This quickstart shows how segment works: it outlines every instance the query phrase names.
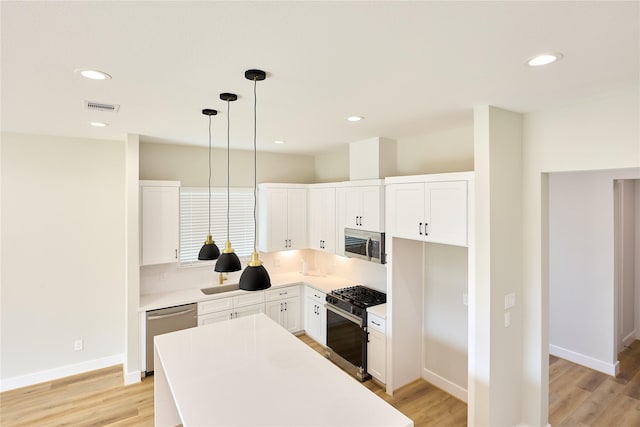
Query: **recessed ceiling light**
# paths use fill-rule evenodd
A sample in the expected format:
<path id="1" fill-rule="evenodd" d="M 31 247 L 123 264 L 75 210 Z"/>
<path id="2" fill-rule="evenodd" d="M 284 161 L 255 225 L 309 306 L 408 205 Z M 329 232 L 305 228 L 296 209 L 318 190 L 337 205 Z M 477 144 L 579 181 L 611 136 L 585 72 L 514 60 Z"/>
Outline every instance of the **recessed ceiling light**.
<path id="1" fill-rule="evenodd" d="M 357 122 L 363 120 L 363 117 L 359 116 L 351 116 L 347 118 L 348 121 L 353 122 Z"/>
<path id="2" fill-rule="evenodd" d="M 275 140 L 274 143 L 277 144 L 283 144 L 286 142 L 282 140 Z"/>
<path id="3" fill-rule="evenodd" d="M 96 70 L 83 69 L 81 70 L 77 70 L 83 77 L 94 80 L 105 80 L 112 79 L 110 75 L 104 72 Z"/>
<path id="4" fill-rule="evenodd" d="M 98 127 L 106 127 L 107 125 L 106 123 L 100 122 L 90 122 L 91 126 Z"/>
<path id="5" fill-rule="evenodd" d="M 564 56 L 560 53 L 546 53 L 544 54 L 537 55 L 527 60 L 527 65 L 534 67 L 550 64 L 559 60 Z"/>

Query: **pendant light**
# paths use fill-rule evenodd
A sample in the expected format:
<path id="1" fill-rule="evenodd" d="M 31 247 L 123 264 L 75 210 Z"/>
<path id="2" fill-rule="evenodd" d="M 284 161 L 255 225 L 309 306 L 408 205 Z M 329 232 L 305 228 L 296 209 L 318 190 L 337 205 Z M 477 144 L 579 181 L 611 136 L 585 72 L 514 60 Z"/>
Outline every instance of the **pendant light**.
<path id="1" fill-rule="evenodd" d="M 223 93 L 219 95 L 221 99 L 227 102 L 227 239 L 222 253 L 216 263 L 214 270 L 217 272 L 233 272 L 241 270 L 241 264 L 239 259 L 231 245 L 229 234 L 229 213 L 230 199 L 229 195 L 230 191 L 230 133 L 229 128 L 230 130 L 230 101 L 237 101 L 237 95 L 230 93 Z"/>
<path id="2" fill-rule="evenodd" d="M 209 120 L 208 161 L 209 167 L 208 190 L 208 233 L 207 238 L 199 252 L 198 256 L 198 260 L 216 260 L 220 255 L 220 251 L 212 238 L 211 231 L 211 178 L 212 174 L 211 157 L 211 118 L 213 115 L 217 115 L 217 110 L 213 109 L 203 109 L 201 114 L 208 116 Z"/>
<path id="3" fill-rule="evenodd" d="M 256 212 L 257 190 L 257 158 L 256 135 L 257 120 L 256 107 L 257 103 L 256 88 L 257 81 L 265 80 L 266 76 L 265 71 L 252 69 L 245 72 L 245 78 L 253 81 L 254 85 L 253 91 L 254 93 L 254 133 L 253 137 L 254 151 L 254 246 L 251 259 L 248 265 L 244 270 L 239 281 L 239 288 L 244 290 L 253 291 L 266 289 L 271 287 L 270 278 L 268 273 L 259 258 L 256 248 L 256 233 L 257 225 Z"/>

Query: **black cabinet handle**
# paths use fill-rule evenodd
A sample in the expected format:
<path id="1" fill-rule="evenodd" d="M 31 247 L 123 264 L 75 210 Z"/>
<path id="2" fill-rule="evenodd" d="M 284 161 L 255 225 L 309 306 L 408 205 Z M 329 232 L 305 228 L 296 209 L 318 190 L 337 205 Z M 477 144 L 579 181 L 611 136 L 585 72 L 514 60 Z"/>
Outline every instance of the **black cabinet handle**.
<path id="1" fill-rule="evenodd" d="M 425 236 L 428 236 L 427 227 L 428 227 L 428 223 L 425 222 L 425 226 L 424 230 L 425 230 L 424 232 Z"/>
<path id="2" fill-rule="evenodd" d="M 420 235 L 424 234 L 422 232 L 422 224 L 424 223 L 420 222 L 419 225 L 419 235 Z"/>

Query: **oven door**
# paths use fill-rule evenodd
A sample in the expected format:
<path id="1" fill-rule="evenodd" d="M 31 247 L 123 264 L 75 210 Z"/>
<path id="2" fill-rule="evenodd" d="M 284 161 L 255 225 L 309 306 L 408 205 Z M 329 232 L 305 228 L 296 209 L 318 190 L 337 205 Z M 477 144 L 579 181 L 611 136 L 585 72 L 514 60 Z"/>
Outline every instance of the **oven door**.
<path id="1" fill-rule="evenodd" d="M 368 378 L 366 371 L 367 356 L 366 349 L 367 340 L 366 329 L 362 319 L 334 306 L 327 304 L 327 348 L 329 358 L 345 370 L 360 380 L 363 381 Z"/>

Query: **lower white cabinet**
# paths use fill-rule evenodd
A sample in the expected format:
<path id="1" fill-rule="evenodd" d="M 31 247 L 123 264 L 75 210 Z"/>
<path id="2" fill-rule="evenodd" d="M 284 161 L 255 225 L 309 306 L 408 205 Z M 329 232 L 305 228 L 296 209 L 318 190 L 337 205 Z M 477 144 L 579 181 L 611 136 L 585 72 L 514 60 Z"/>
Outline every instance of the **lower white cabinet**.
<path id="1" fill-rule="evenodd" d="M 386 330 L 385 319 L 368 312 L 367 330 L 368 328 L 367 361 L 367 372 L 382 383 L 386 383 Z"/>
<path id="2" fill-rule="evenodd" d="M 229 320 L 241 317 L 265 312 L 265 294 L 261 292 L 248 293 L 248 294 L 210 300 L 198 303 L 198 326 Z"/>
<path id="3" fill-rule="evenodd" d="M 281 325 L 290 332 L 297 332 L 302 330 L 301 319 L 301 309 L 300 286 L 296 285 L 266 291 L 266 314 Z"/>
<path id="4" fill-rule="evenodd" d="M 315 289 L 310 286 L 305 286 L 304 315 L 304 328 L 306 335 L 322 345 L 322 346 L 326 346 L 326 313 L 325 302 L 326 294 Z"/>

